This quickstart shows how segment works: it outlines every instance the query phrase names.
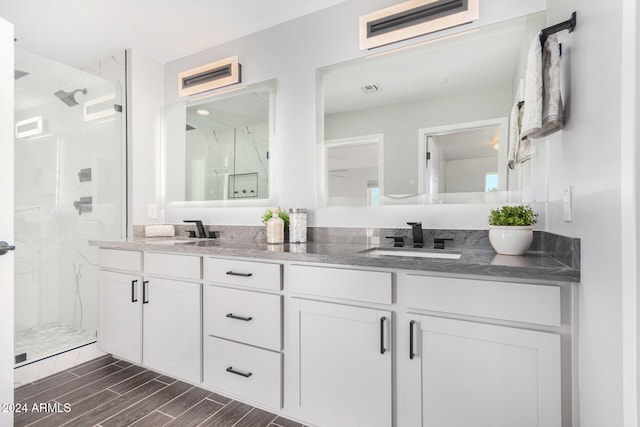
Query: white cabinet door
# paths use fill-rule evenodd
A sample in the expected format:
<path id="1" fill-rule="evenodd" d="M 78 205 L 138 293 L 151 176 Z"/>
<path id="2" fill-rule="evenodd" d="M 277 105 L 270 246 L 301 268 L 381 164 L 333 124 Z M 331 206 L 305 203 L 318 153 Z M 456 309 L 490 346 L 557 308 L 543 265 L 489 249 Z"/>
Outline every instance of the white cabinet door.
<path id="1" fill-rule="evenodd" d="M 136 363 L 141 363 L 141 337 L 142 319 L 140 306 L 141 302 L 142 276 L 104 271 L 100 271 L 99 282 L 99 317 L 97 345 L 100 350 Z"/>
<path id="2" fill-rule="evenodd" d="M 392 425 L 392 398 L 391 313 L 386 311 L 305 300 L 291 299 L 292 304 L 297 304 L 299 335 L 299 409 L 320 425 L 344 426 L 388 427 Z"/>
<path id="3" fill-rule="evenodd" d="M 561 427 L 561 373 L 560 336 L 556 334 L 427 316 L 414 316 L 412 345 L 413 358 L 402 356 L 408 369 L 407 376 L 410 381 L 407 392 L 410 426 L 437 427 L 445 426 L 450 427 Z"/>
<path id="4" fill-rule="evenodd" d="M 143 334 L 143 363 L 150 368 L 158 370 L 192 382 L 200 382 L 201 378 L 201 298 L 201 284 L 149 277 L 144 282 L 142 295 L 144 327 Z"/>

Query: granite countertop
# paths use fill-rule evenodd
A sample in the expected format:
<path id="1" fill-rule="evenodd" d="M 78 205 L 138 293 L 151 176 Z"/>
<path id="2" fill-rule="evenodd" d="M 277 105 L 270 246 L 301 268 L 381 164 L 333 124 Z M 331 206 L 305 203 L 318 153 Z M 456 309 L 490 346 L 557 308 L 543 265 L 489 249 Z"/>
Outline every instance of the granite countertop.
<path id="1" fill-rule="evenodd" d="M 569 267 L 545 252 L 539 251 L 532 251 L 520 256 L 497 255 L 492 249 L 458 248 L 452 252 L 462 252 L 462 257 L 458 259 L 421 258 L 367 254 L 361 252 L 374 247 L 392 247 L 388 245 L 376 245 L 348 243 L 333 243 L 311 242 L 300 244 L 288 244 L 272 245 L 251 240 L 237 240 L 223 241 L 215 239 L 153 238 L 131 238 L 126 240 L 102 241 L 90 241 L 91 245 L 114 249 L 146 250 L 151 251 L 220 256 L 227 256 L 274 260 L 310 262 L 408 270 L 477 276 L 551 281 L 556 282 L 580 282 L 580 270 Z"/>

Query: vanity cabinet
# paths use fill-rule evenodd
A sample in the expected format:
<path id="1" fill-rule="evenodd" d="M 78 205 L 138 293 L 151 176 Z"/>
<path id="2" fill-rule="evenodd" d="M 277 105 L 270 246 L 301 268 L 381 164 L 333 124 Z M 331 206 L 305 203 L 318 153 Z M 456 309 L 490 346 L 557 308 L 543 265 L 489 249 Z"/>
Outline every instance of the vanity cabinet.
<path id="1" fill-rule="evenodd" d="M 199 383 L 201 379 L 201 260 L 200 256 L 151 253 L 143 252 L 99 249 L 100 275 L 99 290 L 100 294 L 98 340 L 98 346 L 101 350 L 188 381 Z M 124 266 L 139 271 L 136 275 L 123 271 L 110 271 Z"/>
<path id="2" fill-rule="evenodd" d="M 97 346 L 102 351 L 114 354 L 135 363 L 142 363 L 142 319 L 141 315 L 142 275 L 142 253 L 138 251 L 132 251 L 105 249 L 100 248 L 98 252 L 98 261 L 100 266 L 98 287 L 99 301 L 97 340 Z M 114 269 L 118 271 L 110 271 L 105 269 Z"/>
<path id="3" fill-rule="evenodd" d="M 102 351 L 116 355 L 135 363 L 140 363 L 142 359 L 142 322 L 140 301 L 142 281 L 142 276 L 131 274 L 107 271 L 99 271 L 99 313 L 97 337 L 97 346 Z"/>
<path id="4" fill-rule="evenodd" d="M 410 275 L 405 275 L 403 281 L 406 303 L 410 310 L 402 327 L 408 334 L 408 349 L 401 357 L 405 380 L 407 425 L 429 427 L 434 426 L 465 427 L 471 425 L 481 427 L 558 427 L 562 426 L 561 334 L 555 329 L 561 326 L 561 294 L 559 286 L 550 286 Z"/>
<path id="5" fill-rule="evenodd" d="M 289 268 L 288 285 L 295 298 L 289 298 L 289 313 L 293 323 L 291 332 L 297 366 L 294 383 L 298 416 L 320 425 L 386 427 L 393 425 L 392 365 L 393 361 L 393 316 L 391 310 L 363 306 L 370 302 L 391 304 L 392 274 L 387 272 L 370 271 L 300 265 L 294 265 Z M 360 306 L 353 305 L 353 300 L 360 301 Z"/>
<path id="6" fill-rule="evenodd" d="M 282 342 L 283 297 L 280 292 L 282 288 L 282 264 L 209 257 L 204 259 L 203 324 L 203 383 L 208 387 L 266 407 L 277 409 L 282 408 L 282 373 L 283 367 Z"/>

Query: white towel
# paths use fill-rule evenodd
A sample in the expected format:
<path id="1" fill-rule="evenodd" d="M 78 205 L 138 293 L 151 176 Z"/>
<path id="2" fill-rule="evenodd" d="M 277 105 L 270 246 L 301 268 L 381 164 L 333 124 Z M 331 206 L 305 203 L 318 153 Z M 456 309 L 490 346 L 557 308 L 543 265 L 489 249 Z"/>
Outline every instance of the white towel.
<path id="1" fill-rule="evenodd" d="M 550 35 L 547 39 L 543 51 L 542 65 L 543 75 L 543 87 L 544 87 L 542 111 L 542 131 L 534 137 L 537 138 L 542 138 L 555 132 L 562 129 L 564 125 L 564 115 L 562 98 L 561 93 L 560 68 L 560 47 L 556 35 Z"/>
<path id="2" fill-rule="evenodd" d="M 536 139 L 545 137 L 561 129 L 564 124 L 564 118 L 562 101 L 560 89 L 560 48 L 556 35 L 550 35 L 545 42 L 544 48 L 542 48 L 538 34 L 532 42 L 528 53 L 525 80 L 524 109 L 522 126 L 520 135 L 521 139 L 528 138 Z"/>
<path id="3" fill-rule="evenodd" d="M 175 227 L 172 225 L 146 225 L 144 229 L 146 237 L 171 237 L 175 236 Z"/>
<path id="4" fill-rule="evenodd" d="M 521 130 L 523 115 L 523 105 L 518 102 L 513 105 L 510 116 L 509 129 L 508 168 L 513 169 L 517 163 L 523 163 L 535 156 L 535 144 L 529 138 L 521 139 L 520 130 Z"/>

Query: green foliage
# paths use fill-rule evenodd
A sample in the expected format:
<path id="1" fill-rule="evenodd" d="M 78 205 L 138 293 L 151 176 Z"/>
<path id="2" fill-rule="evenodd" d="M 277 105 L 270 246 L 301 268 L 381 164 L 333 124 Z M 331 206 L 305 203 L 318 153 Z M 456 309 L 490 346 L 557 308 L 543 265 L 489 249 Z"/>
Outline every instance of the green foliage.
<path id="1" fill-rule="evenodd" d="M 534 212 L 530 206 L 519 205 L 515 206 L 510 206 L 506 205 L 498 209 L 492 209 L 489 218 L 489 224 L 495 226 L 528 226 L 537 223 L 538 214 Z"/>
<path id="2" fill-rule="evenodd" d="M 277 208 L 278 212 L 278 216 L 284 221 L 284 226 L 286 229 L 289 225 L 289 216 L 287 212 L 279 207 Z M 273 214 L 271 209 L 267 209 L 263 215 L 262 216 L 262 221 L 265 225 L 269 219 L 272 218 Z"/>

